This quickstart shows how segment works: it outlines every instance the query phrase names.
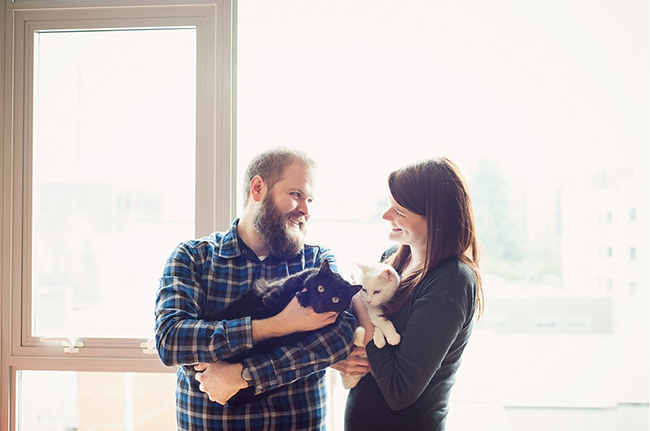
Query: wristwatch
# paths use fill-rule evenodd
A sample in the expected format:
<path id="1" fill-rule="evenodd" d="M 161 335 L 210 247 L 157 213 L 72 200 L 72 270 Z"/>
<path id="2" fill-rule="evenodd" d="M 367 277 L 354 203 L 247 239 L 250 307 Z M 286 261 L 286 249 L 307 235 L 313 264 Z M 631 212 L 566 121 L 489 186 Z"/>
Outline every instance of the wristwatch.
<path id="1" fill-rule="evenodd" d="M 252 381 L 252 376 L 248 368 L 243 368 L 241 374 L 241 378 L 242 376 L 243 380 L 249 383 Z"/>

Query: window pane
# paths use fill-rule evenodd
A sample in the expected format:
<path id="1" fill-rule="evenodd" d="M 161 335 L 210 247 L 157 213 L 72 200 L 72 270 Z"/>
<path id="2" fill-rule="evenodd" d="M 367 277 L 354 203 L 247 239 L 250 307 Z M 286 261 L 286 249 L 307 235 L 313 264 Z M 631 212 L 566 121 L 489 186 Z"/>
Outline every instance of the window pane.
<path id="1" fill-rule="evenodd" d="M 171 431 L 176 429 L 174 395 L 176 383 L 175 374 L 138 373 L 61 372 L 51 371 L 23 371 L 19 374 L 19 398 L 18 431 L 58 431 L 81 430 L 106 431 L 113 430 L 146 431 Z"/>
<path id="2" fill-rule="evenodd" d="M 533 423 L 567 423 L 564 415 L 572 415 L 571 430 L 611 429 L 611 422 L 626 423 L 630 429 L 649 429 L 632 406 L 648 411 L 648 207 L 647 22 L 636 17 L 648 14 L 644 7 L 607 0 L 592 6 L 586 18 L 582 2 L 518 1 L 457 3 L 409 0 L 308 2 L 291 0 L 281 2 L 241 1 L 238 11 L 238 164 L 240 173 L 254 153 L 277 143 L 305 149 L 318 159 L 321 174 L 311 220 L 310 240 L 332 247 L 346 276 L 357 260 L 378 259 L 388 244 L 388 224 L 380 218 L 387 205 L 387 176 L 392 169 L 421 158 L 447 156 L 459 165 L 470 185 L 480 240 L 484 247 L 482 265 L 487 308 L 467 349 L 452 396 L 451 421 L 458 429 L 503 429 L 524 430 Z"/>
<path id="3" fill-rule="evenodd" d="M 153 302 L 159 276 L 166 257 L 175 244 L 194 234 L 196 34 L 195 29 L 171 29 L 109 31 L 40 32 L 35 35 L 35 76 L 33 176 L 33 336 L 54 336 L 65 334 L 76 337 L 150 337 L 153 332 Z"/>

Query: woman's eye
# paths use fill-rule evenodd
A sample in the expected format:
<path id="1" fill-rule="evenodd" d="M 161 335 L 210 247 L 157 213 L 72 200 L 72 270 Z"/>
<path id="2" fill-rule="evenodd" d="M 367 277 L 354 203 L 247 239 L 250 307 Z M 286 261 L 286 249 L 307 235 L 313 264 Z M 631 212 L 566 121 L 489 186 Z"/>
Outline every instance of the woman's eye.
<path id="1" fill-rule="evenodd" d="M 332 302 L 337 303 L 339 302 L 339 298 L 337 297 L 333 297 L 332 300 Z"/>
<path id="2" fill-rule="evenodd" d="M 320 287 L 319 285 L 317 289 L 318 291 L 318 292 L 322 293 L 326 290 L 325 289 L 322 285 Z"/>

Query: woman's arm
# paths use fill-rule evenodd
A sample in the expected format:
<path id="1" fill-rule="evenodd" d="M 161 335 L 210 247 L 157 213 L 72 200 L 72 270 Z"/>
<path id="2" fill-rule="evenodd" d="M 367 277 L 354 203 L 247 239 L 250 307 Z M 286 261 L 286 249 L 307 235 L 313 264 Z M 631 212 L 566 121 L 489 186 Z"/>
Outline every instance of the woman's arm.
<path id="1" fill-rule="evenodd" d="M 434 277 L 428 277 L 422 286 L 414 292 L 416 298 L 403 306 L 411 308 L 406 328 L 402 331 L 400 344 L 394 347 L 387 346 L 380 350 L 371 341 L 367 347 L 367 352 L 375 379 L 390 407 L 395 410 L 400 410 L 413 404 L 420 396 L 439 370 L 467 321 L 468 317 L 463 311 L 465 308 L 449 299 L 445 292 L 454 291 L 471 290 L 471 281 L 454 273 L 449 274 L 438 274 Z"/>
<path id="2" fill-rule="evenodd" d="M 347 376 L 362 375 L 370 372 L 370 365 L 368 361 L 365 347 L 373 336 L 374 327 L 371 322 L 369 314 L 366 306 L 362 299 L 355 295 L 352 300 L 352 308 L 357 320 L 358 325 L 364 329 L 364 336 L 363 347 L 355 346 L 351 354 L 346 359 L 332 365 L 332 368 L 342 373 Z"/>

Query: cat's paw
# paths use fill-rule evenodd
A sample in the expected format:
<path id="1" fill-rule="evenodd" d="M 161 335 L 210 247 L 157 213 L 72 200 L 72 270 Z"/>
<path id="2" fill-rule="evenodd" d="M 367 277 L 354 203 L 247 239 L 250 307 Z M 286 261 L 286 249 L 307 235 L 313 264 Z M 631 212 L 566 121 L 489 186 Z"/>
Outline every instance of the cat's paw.
<path id="1" fill-rule="evenodd" d="M 386 341 L 383 335 L 377 335 L 377 331 L 375 331 L 375 335 L 373 338 L 373 340 L 377 348 L 381 349 L 386 345 Z"/>
<path id="2" fill-rule="evenodd" d="M 364 347 L 365 333 L 365 329 L 361 326 L 359 326 L 356 330 L 354 334 L 353 344 L 360 347 Z"/>
<path id="3" fill-rule="evenodd" d="M 350 389 L 355 387 L 364 375 L 346 376 L 341 373 L 343 387 L 346 389 Z"/>
<path id="4" fill-rule="evenodd" d="M 386 336 L 386 340 L 388 343 L 389 344 L 394 346 L 399 344 L 401 340 L 401 338 L 400 334 L 396 333 L 392 334 L 390 334 Z"/>
<path id="5" fill-rule="evenodd" d="M 307 307 L 311 306 L 310 296 L 307 291 L 300 291 L 295 295 L 299 303 L 302 307 Z"/>

